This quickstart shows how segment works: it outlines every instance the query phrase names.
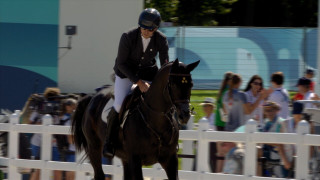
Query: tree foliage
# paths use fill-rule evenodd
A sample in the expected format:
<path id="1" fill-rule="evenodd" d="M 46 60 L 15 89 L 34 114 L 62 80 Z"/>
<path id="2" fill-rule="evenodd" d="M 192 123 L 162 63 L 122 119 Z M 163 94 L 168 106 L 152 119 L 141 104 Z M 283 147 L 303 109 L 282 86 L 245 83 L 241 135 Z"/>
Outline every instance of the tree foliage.
<path id="1" fill-rule="evenodd" d="M 160 11 L 162 17 L 164 21 L 177 23 L 177 25 L 200 26 L 216 25 L 219 24 L 215 21 L 215 17 L 219 14 L 226 14 L 231 12 L 230 4 L 231 5 L 238 0 L 145 0 L 145 7 L 153 7 Z"/>
<path id="2" fill-rule="evenodd" d="M 242 26 L 254 26 L 277 27 L 313 27 L 317 26 L 317 22 L 318 0 L 239 0 L 238 2 L 234 3 L 232 8 L 232 12 L 225 16 L 221 16 L 218 18 L 221 22 L 221 25 Z"/>
<path id="3" fill-rule="evenodd" d="M 317 27 L 317 22 L 318 0 L 145 0 L 145 7 L 153 7 L 159 10 L 164 21 L 169 22 L 173 22 L 177 25 L 196 26 L 210 26 L 214 25 L 223 26 L 254 26 L 277 27 Z"/>

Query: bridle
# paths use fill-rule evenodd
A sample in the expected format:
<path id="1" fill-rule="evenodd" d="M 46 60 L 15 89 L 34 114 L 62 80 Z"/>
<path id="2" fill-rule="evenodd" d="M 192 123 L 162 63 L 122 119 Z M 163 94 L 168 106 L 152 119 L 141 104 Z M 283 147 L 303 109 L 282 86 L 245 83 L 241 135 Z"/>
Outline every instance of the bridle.
<path id="1" fill-rule="evenodd" d="M 169 76 L 168 80 L 167 85 L 164 89 L 163 92 L 163 96 L 170 105 L 168 110 L 164 112 L 159 112 L 152 109 L 149 105 L 144 102 L 143 97 L 142 99 L 142 103 L 148 110 L 152 112 L 160 115 L 167 116 L 173 114 L 176 110 L 176 104 L 181 103 L 189 103 L 190 101 L 190 96 L 185 99 L 174 99 L 172 94 L 172 87 L 170 79 L 170 76 L 174 76 L 189 77 L 192 75 L 190 74 L 184 74 L 170 73 Z"/>
<path id="2" fill-rule="evenodd" d="M 181 103 L 189 103 L 190 96 L 185 99 L 174 99 L 172 96 L 173 92 L 172 94 L 172 87 L 170 79 L 170 76 L 187 77 L 191 77 L 191 74 L 184 74 L 170 73 L 169 76 L 167 85 L 165 89 L 164 90 L 163 95 L 166 96 L 165 94 L 166 92 L 164 91 L 167 91 L 167 93 L 169 97 L 169 99 L 168 97 L 170 104 L 171 102 L 171 106 L 176 106 L 176 104 Z"/>
<path id="3" fill-rule="evenodd" d="M 178 134 L 178 126 L 177 122 L 174 117 L 174 113 L 176 112 L 176 103 L 188 103 L 190 99 L 174 99 L 172 96 L 172 92 L 171 85 L 170 76 L 178 76 L 187 77 L 192 75 L 190 74 L 182 74 L 170 73 L 169 76 L 168 80 L 167 85 L 164 89 L 163 94 L 166 100 L 170 102 L 170 108 L 166 111 L 164 112 L 160 112 L 153 110 L 142 98 L 141 105 L 147 108 L 149 112 L 154 113 L 152 114 L 163 116 L 170 121 L 172 132 L 169 144 L 172 144 L 174 139 Z M 147 127 L 158 140 L 159 144 L 159 148 L 158 155 L 160 154 L 160 150 L 162 146 L 162 141 L 161 137 L 150 124 L 145 118 L 144 115 L 138 105 L 137 109 L 140 114 L 144 123 L 145 123 Z"/>

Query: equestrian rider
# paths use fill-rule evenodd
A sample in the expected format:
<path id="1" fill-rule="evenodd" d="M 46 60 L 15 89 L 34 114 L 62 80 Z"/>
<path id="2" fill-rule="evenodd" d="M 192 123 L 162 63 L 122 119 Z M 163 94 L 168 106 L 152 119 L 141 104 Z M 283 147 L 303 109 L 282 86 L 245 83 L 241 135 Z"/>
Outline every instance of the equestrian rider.
<path id="1" fill-rule="evenodd" d="M 107 137 L 103 150 L 103 154 L 109 157 L 113 157 L 114 153 L 114 146 L 119 128 L 119 112 L 125 97 L 129 92 L 133 84 L 137 84 L 141 92 L 146 92 L 150 86 L 148 82 L 151 82 L 155 76 L 158 70 L 155 58 L 158 52 L 161 66 L 168 62 L 168 42 L 165 35 L 158 30 L 161 19 L 160 13 L 156 9 L 148 8 L 141 12 L 138 23 L 139 27 L 122 34 L 119 45 L 118 52 L 114 68 L 115 73 L 114 102 L 113 106 L 108 114 Z"/>

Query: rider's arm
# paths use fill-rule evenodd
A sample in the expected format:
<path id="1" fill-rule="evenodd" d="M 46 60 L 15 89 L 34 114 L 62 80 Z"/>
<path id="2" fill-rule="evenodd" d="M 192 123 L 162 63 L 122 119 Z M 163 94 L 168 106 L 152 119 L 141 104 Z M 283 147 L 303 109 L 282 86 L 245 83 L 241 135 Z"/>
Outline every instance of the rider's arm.
<path id="1" fill-rule="evenodd" d="M 169 48 L 168 46 L 168 42 L 166 38 L 166 37 L 160 35 L 160 40 L 159 44 L 160 42 L 159 49 L 159 57 L 161 66 L 162 66 L 166 63 L 167 63 L 169 59 L 168 52 Z"/>
<path id="2" fill-rule="evenodd" d="M 117 57 L 117 67 L 121 72 L 122 73 L 134 83 L 138 83 L 137 82 L 139 79 L 137 75 L 133 73 L 127 61 L 128 61 L 128 59 L 130 51 L 130 46 L 128 36 L 126 33 L 124 33 L 121 38 L 120 40 Z"/>

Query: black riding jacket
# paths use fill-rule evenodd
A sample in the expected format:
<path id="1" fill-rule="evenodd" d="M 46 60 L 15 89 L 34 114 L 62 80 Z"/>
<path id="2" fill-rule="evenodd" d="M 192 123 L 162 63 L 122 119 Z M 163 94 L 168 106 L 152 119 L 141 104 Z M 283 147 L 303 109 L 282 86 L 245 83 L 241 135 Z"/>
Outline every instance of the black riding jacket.
<path id="1" fill-rule="evenodd" d="M 115 74 L 121 78 L 129 78 L 134 84 L 140 79 L 152 81 L 158 69 L 156 65 L 155 58 L 158 52 L 161 66 L 167 62 L 169 58 L 168 55 L 168 42 L 165 35 L 159 31 L 155 31 L 145 52 L 143 52 L 143 47 L 141 33 L 140 28 L 136 28 L 134 29 L 122 34 L 119 45 L 118 52 L 114 68 Z"/>

